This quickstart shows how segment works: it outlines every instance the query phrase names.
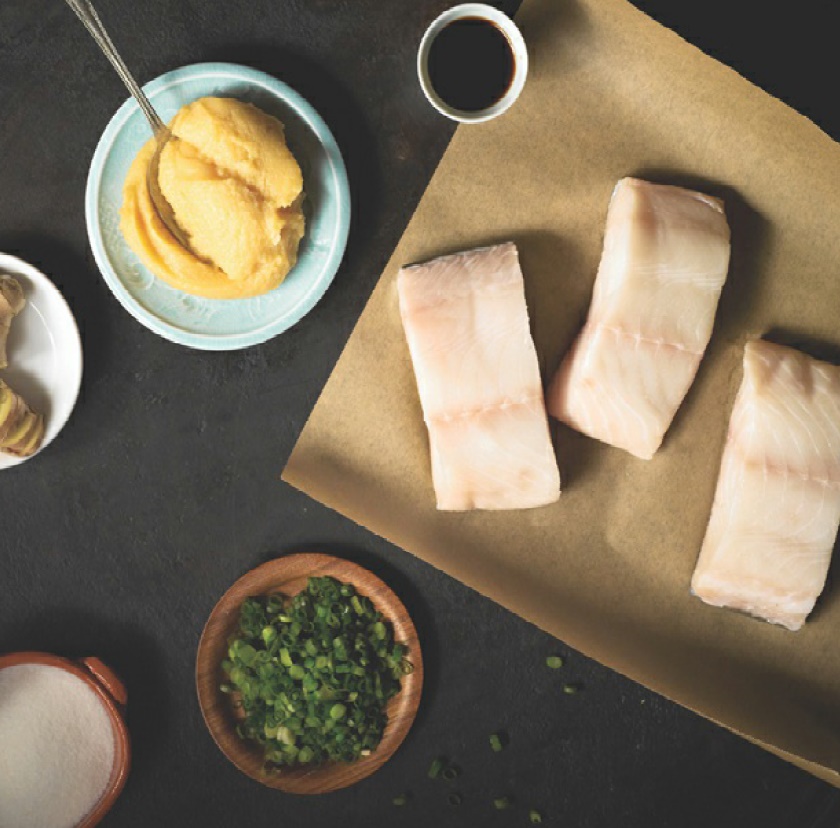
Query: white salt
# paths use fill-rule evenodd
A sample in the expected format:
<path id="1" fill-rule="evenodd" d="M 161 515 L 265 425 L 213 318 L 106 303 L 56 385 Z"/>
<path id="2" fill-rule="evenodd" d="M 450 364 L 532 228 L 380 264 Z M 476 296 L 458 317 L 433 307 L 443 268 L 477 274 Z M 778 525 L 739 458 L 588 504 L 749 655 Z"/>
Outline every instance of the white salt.
<path id="1" fill-rule="evenodd" d="M 94 691 L 83 680 L 60 668 L 36 664 L 26 664 L 0 669 L 0 828 L 74 828 L 97 804 L 110 780 L 115 754 L 115 736 L 108 712 Z"/>

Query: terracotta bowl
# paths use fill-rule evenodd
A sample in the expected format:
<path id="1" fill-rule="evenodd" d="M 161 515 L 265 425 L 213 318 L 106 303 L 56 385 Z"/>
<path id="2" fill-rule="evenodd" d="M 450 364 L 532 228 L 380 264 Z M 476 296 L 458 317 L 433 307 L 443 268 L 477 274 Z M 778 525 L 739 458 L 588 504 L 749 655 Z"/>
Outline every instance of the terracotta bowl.
<path id="1" fill-rule="evenodd" d="M 114 763 L 109 781 L 100 799 L 84 819 L 78 824 L 77 828 L 92 828 L 99 823 L 113 806 L 124 786 L 130 769 L 131 756 L 129 734 L 123 717 L 128 695 L 123 684 L 113 671 L 97 658 L 91 657 L 73 660 L 46 653 L 36 652 L 17 652 L 0 656 L 0 669 L 26 664 L 39 664 L 63 669 L 85 682 L 96 694 L 107 711 L 112 725 L 115 744 Z"/>
<path id="2" fill-rule="evenodd" d="M 408 733 L 416 715 L 420 700 L 423 680 L 422 656 L 416 630 L 404 606 L 390 588 L 371 572 L 349 561 L 322 554 L 294 554 L 271 561 L 247 573 L 225 593 L 212 612 L 203 631 L 197 652 L 196 679 L 200 707 L 210 733 L 223 753 L 239 770 L 266 786 L 296 794 L 315 794 L 338 790 L 366 778 L 377 770 L 393 755 Z M 401 691 L 387 703 L 388 720 L 380 745 L 369 755 L 351 763 L 330 763 L 314 768 L 280 768 L 265 772 L 261 746 L 241 740 L 235 732 L 237 722 L 230 696 L 221 692 L 220 685 L 226 680 L 220 665 L 226 657 L 230 639 L 237 629 L 240 607 L 246 598 L 279 592 L 290 597 L 303 590 L 310 576 L 328 576 L 353 585 L 359 593 L 369 598 L 377 609 L 393 627 L 396 641 L 407 645 L 407 657 L 414 666 L 414 671 L 403 677 Z"/>

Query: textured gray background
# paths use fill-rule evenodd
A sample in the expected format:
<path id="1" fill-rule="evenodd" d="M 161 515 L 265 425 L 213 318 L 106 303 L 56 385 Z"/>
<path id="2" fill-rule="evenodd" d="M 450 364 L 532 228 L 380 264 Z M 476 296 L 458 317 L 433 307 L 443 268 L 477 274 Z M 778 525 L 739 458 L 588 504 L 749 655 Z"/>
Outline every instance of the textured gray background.
<path id="1" fill-rule="evenodd" d="M 334 285 L 319 306 L 294 329 L 270 343 L 235 354 L 191 353 L 150 334 L 119 307 L 96 272 L 86 241 L 82 208 L 85 173 L 98 136 L 126 92 L 62 0 L 0 0 L 0 249 L 26 258 L 49 273 L 65 293 L 82 327 L 87 367 L 80 404 L 59 441 L 35 461 L 0 475 L 0 650 L 33 649 L 102 657 L 125 677 L 135 764 L 124 794 L 106 821 L 107 826 L 429 826 L 525 825 L 529 804 L 543 810 L 547 824 L 585 827 L 828 828 L 840 823 L 840 792 L 599 666 L 457 583 L 283 485 L 278 474 L 371 289 L 451 135 L 451 127 L 425 105 L 414 78 L 414 51 L 425 25 L 448 4 L 441 0 L 98 0 L 102 17 L 142 82 L 179 65 L 214 59 L 241 62 L 268 71 L 300 90 L 330 122 L 346 155 L 354 190 L 355 214 L 348 254 Z M 393 585 L 416 619 L 429 664 L 422 713 L 403 748 L 379 774 L 345 792 L 305 800 L 269 791 L 239 774 L 215 748 L 201 721 L 193 689 L 193 656 L 203 622 L 219 595 L 247 569 L 284 551 L 330 550 L 367 564 Z M 832 4 L 808 0 L 773 11 L 765 3 L 645 1 L 638 5 L 840 136 L 840 114 L 832 88 L 840 67 L 828 20 Z M 444 786 L 424 778 L 429 762 L 437 754 L 448 754 L 463 767 L 461 808 L 447 806 Z M 486 736 L 499 728 L 510 732 L 511 746 L 500 755 L 490 753 Z M 496 814 L 488 802 L 505 792 L 517 796 L 518 811 Z M 558 651 L 569 657 L 561 676 L 544 668 L 544 657 Z M 584 682 L 584 692 L 570 699 L 559 692 L 563 678 Z M 413 791 L 412 803 L 397 812 L 390 799 L 403 790 Z"/>

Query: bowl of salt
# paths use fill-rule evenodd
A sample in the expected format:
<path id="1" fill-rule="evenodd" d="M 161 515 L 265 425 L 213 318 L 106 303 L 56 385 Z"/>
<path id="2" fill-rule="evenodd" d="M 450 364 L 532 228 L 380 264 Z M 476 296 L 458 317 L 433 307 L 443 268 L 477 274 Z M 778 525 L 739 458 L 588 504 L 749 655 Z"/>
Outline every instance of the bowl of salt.
<path id="1" fill-rule="evenodd" d="M 0 823 L 3 828 L 93 828 L 111 808 L 122 790 L 130 768 L 130 742 L 123 716 L 127 695 L 124 685 L 111 670 L 96 657 L 75 661 L 39 652 L 19 652 L 0 656 Z"/>

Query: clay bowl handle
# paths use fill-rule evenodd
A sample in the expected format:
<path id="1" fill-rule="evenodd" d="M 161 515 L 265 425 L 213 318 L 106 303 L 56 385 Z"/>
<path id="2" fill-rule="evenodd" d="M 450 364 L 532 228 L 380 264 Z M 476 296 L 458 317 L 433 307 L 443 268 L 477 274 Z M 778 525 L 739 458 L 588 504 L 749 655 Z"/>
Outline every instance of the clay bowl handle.
<path id="1" fill-rule="evenodd" d="M 107 692 L 121 709 L 127 705 L 128 695 L 124 684 L 111 669 L 98 658 L 94 657 L 87 657 L 80 660 L 80 663 Z"/>

